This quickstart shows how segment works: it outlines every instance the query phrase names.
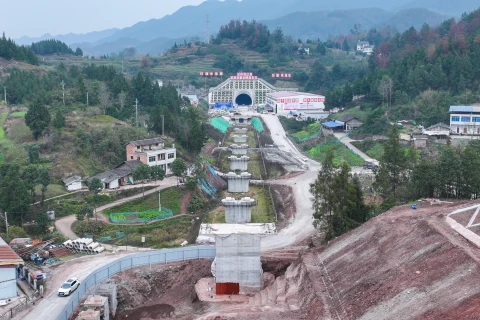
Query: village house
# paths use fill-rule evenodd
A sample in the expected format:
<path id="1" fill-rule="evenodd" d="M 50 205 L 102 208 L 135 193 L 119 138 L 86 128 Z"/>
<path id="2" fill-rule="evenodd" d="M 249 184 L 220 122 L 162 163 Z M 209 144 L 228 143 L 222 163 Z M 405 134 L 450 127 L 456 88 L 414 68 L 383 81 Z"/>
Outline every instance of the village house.
<path id="1" fill-rule="evenodd" d="M 357 49 L 355 50 L 359 51 L 363 51 L 365 47 L 371 46 L 369 45 L 371 44 L 367 41 L 358 41 L 357 44 Z"/>
<path id="2" fill-rule="evenodd" d="M 118 188 L 122 186 L 135 184 L 133 177 L 133 172 L 142 162 L 138 160 L 134 160 L 130 161 L 126 161 L 120 165 L 113 169 L 96 175 L 88 179 L 87 182 L 89 183 L 95 178 L 99 179 L 103 184 L 103 189 L 109 190 Z"/>
<path id="3" fill-rule="evenodd" d="M 17 297 L 18 296 L 17 285 L 17 266 L 25 264 L 24 263 L 23 259 L 19 257 L 17 253 L 0 237 L 0 281 L 1 285 L 0 296 L 0 300 L 4 300 Z"/>
<path id="4" fill-rule="evenodd" d="M 63 179 L 62 180 L 65 186 L 68 191 L 74 191 L 82 189 L 82 179 L 81 177 L 77 175 L 72 175 L 74 176 L 67 177 Z"/>
<path id="5" fill-rule="evenodd" d="M 480 135 L 480 106 L 451 106 L 449 111 L 450 113 L 450 133 L 453 135 Z"/>
<path id="6" fill-rule="evenodd" d="M 166 174 L 171 174 L 171 165 L 176 158 L 176 150 L 174 145 L 170 148 L 166 148 L 164 141 L 160 138 L 154 138 L 150 139 L 132 141 L 126 145 L 127 161 L 137 160 L 147 165 L 152 166 L 161 166 Z"/>
<path id="7" fill-rule="evenodd" d="M 193 94 L 192 95 L 186 94 L 188 95 L 182 94 L 182 97 L 184 97 L 188 98 L 192 106 L 198 106 L 199 104 L 199 100 L 198 96 Z"/>
<path id="8" fill-rule="evenodd" d="M 351 131 L 360 127 L 363 125 L 363 122 L 359 119 L 357 117 L 348 115 L 344 115 L 334 121 L 339 124 L 343 125 L 343 130 L 347 132 Z"/>
<path id="9" fill-rule="evenodd" d="M 357 44 L 357 48 L 356 50 L 368 55 L 372 54 L 375 46 L 370 44 L 368 41 L 358 41 Z"/>

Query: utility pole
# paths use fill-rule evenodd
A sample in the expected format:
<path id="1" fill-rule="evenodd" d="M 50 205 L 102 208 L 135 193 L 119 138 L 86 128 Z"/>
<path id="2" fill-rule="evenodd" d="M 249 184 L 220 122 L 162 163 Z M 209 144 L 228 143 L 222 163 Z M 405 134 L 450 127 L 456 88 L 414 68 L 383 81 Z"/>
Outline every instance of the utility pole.
<path id="1" fill-rule="evenodd" d="M 139 126 L 138 125 L 138 99 L 136 99 L 135 102 L 136 116 L 135 114 L 136 120 L 135 127 Z"/>
<path id="2" fill-rule="evenodd" d="M 62 86 L 63 99 L 63 103 L 65 107 L 65 93 L 64 91 L 66 83 L 62 80 L 63 81 L 59 84 Z"/>
<path id="3" fill-rule="evenodd" d="M 160 213 L 161 211 L 161 190 L 159 190 L 158 197 L 159 211 Z"/>
<path id="4" fill-rule="evenodd" d="M 211 21 L 210 22 L 209 16 L 207 13 L 205 16 L 205 43 L 207 44 L 211 43 L 210 42 L 209 25 Z"/>
<path id="5" fill-rule="evenodd" d="M 7 238 L 8 236 L 8 223 L 7 212 L 5 212 L 5 216 L 6 230 Z"/>
<path id="6" fill-rule="evenodd" d="M 90 93 L 86 92 L 87 100 L 87 108 L 89 105 L 89 94 Z"/>
<path id="7" fill-rule="evenodd" d="M 124 74 L 124 61 L 122 58 L 122 74 Z"/>
<path id="8" fill-rule="evenodd" d="M 7 104 L 6 89 L 6 86 L 4 86 L 4 99 L 6 106 Z"/>
<path id="9" fill-rule="evenodd" d="M 161 115 L 162 119 L 162 136 L 164 136 L 164 115 Z"/>

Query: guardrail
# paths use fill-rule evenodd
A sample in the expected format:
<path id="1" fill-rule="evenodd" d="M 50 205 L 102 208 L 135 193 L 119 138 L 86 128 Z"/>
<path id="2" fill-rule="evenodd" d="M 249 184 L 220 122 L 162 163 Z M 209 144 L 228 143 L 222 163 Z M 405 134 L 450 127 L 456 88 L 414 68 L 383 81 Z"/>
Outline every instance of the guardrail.
<path id="1" fill-rule="evenodd" d="M 215 259 L 215 246 L 193 246 L 191 247 L 186 247 L 145 252 L 134 254 L 121 258 L 95 270 L 83 280 L 77 290 L 72 295 L 60 315 L 56 316 L 58 320 L 68 320 L 73 313 L 81 299 L 87 294 L 89 290 L 97 284 L 109 278 L 115 274 L 132 268 L 155 264 L 163 264 L 180 261 L 202 259 Z"/>

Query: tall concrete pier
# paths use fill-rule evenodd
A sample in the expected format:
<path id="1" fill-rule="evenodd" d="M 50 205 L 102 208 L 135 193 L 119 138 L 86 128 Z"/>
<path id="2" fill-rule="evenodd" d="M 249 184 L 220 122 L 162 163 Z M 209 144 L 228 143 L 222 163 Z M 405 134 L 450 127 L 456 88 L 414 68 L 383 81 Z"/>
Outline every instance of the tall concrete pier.
<path id="1" fill-rule="evenodd" d="M 260 247 L 261 235 L 257 234 L 233 234 L 225 236 L 216 236 L 216 256 L 211 268 L 212 273 L 215 277 L 217 285 L 220 283 L 238 283 L 240 287 L 240 292 L 248 291 L 248 289 L 254 289 L 259 290 L 261 285 L 261 276 L 263 272 L 260 257 Z"/>
<path id="2" fill-rule="evenodd" d="M 228 197 L 222 200 L 222 204 L 225 208 L 225 219 L 227 224 L 243 224 L 251 222 L 251 208 L 256 205 L 256 201 L 254 199 L 247 197 L 241 199 L 240 201 L 230 197 Z"/>
<path id="3" fill-rule="evenodd" d="M 248 136 L 246 135 L 240 135 L 242 136 L 237 135 L 233 135 L 233 139 L 235 143 L 246 143 L 248 138 Z"/>
<path id="4" fill-rule="evenodd" d="M 248 169 L 248 162 L 250 159 L 250 157 L 246 156 L 239 157 L 233 156 L 228 157 L 228 159 L 230 162 L 230 170 L 233 171 L 239 170 L 243 171 L 247 171 Z"/>
<path id="5" fill-rule="evenodd" d="M 226 175 L 225 176 L 228 182 L 228 192 L 233 193 L 247 193 L 249 190 L 249 179 L 250 181 L 252 175 L 250 173 L 244 172 L 239 175 L 236 174 L 232 172 L 231 172 Z"/>
<path id="6" fill-rule="evenodd" d="M 248 130 L 247 128 L 234 128 L 233 130 L 235 134 L 247 134 Z"/>
<path id="7" fill-rule="evenodd" d="M 239 145 L 237 144 L 231 144 L 229 148 L 231 151 L 233 155 L 247 155 L 249 146 L 246 144 Z"/>

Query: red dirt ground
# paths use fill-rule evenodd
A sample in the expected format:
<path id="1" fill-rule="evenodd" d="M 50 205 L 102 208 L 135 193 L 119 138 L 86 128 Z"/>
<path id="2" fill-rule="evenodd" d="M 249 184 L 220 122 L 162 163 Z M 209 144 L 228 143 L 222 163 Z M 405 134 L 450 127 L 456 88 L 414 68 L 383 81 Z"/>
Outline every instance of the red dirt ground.
<path id="1" fill-rule="evenodd" d="M 390 319 L 434 320 L 439 319 L 479 319 L 480 303 L 480 250 L 459 235 L 446 224 L 445 218 L 452 210 L 472 205 L 472 201 L 432 206 L 427 203 L 419 203 L 416 211 L 408 205 L 394 208 L 324 246 L 308 249 L 306 245 L 268 252 L 262 255 L 263 269 L 274 274 L 277 278 L 272 285 L 243 304 L 225 304 L 199 303 L 192 295 L 194 284 L 199 278 L 209 276 L 210 261 L 192 261 L 165 267 L 156 267 L 156 275 L 146 268 L 133 270 L 117 275 L 117 281 L 122 283 L 119 292 L 122 318 L 143 320 L 161 318 L 163 313 L 176 308 L 172 318 L 179 319 L 309 319 L 361 319 L 365 320 Z M 134 312 L 127 309 L 146 305 Z"/>

